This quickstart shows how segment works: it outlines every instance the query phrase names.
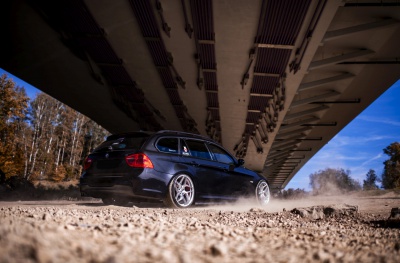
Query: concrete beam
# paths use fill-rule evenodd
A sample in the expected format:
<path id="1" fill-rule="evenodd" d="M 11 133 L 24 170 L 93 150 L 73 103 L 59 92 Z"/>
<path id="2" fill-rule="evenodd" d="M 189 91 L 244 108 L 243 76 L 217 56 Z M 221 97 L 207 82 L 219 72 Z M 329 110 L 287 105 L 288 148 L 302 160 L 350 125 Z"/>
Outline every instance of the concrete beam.
<path id="1" fill-rule="evenodd" d="M 368 55 L 373 54 L 376 52 L 367 49 L 363 49 L 358 51 L 349 53 L 342 55 L 320 60 L 314 61 L 310 63 L 309 70 L 314 70 L 316 69 L 325 67 L 340 63 L 345 61 L 359 57 L 362 57 Z"/>
<path id="2" fill-rule="evenodd" d="M 315 81 L 304 83 L 302 83 L 299 87 L 298 92 L 303 91 L 315 88 L 317 88 L 323 85 L 332 83 L 338 81 L 347 79 L 355 77 L 356 76 L 350 73 L 345 73 L 341 75 L 340 75 Z"/>
<path id="3" fill-rule="evenodd" d="M 399 21 L 395 19 L 386 19 L 370 23 L 363 24 L 346 28 L 330 31 L 328 31 L 325 35 L 323 39 L 323 42 L 329 41 L 346 36 L 347 35 L 357 33 L 363 31 L 370 30 L 383 27 L 399 24 Z"/>

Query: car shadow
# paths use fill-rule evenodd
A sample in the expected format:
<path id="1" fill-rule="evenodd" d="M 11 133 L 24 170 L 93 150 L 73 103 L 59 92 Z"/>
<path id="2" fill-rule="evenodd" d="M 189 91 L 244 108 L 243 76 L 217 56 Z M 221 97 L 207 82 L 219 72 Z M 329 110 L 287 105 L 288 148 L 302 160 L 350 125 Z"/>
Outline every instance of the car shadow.
<path id="1" fill-rule="evenodd" d="M 378 228 L 400 228 L 400 219 L 388 219 L 386 220 L 380 220 L 370 221 L 373 227 Z"/>
<path id="2" fill-rule="evenodd" d="M 119 204 L 114 204 L 110 205 L 108 204 L 104 204 L 104 203 L 100 201 L 95 203 L 93 202 L 82 202 L 75 204 L 79 206 L 99 207 L 117 207 L 136 208 L 168 208 L 162 203 L 158 203 L 140 202 L 141 203 L 135 202 L 127 202 L 129 203 L 123 205 Z"/>

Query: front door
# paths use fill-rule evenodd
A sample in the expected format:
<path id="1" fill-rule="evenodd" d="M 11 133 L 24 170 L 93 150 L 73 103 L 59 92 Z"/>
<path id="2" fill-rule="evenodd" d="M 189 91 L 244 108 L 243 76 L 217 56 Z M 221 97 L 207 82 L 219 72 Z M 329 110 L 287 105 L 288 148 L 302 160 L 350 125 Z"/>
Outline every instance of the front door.
<path id="1" fill-rule="evenodd" d="M 201 198 L 214 199 L 218 199 L 221 194 L 221 187 L 223 187 L 223 180 L 224 174 L 222 171 L 223 168 L 219 165 L 219 163 L 213 160 L 211 154 L 203 141 L 191 139 L 187 139 L 185 140 L 181 140 L 181 148 L 182 158 L 186 165 L 193 165 L 195 173 L 194 176 L 197 196 Z"/>

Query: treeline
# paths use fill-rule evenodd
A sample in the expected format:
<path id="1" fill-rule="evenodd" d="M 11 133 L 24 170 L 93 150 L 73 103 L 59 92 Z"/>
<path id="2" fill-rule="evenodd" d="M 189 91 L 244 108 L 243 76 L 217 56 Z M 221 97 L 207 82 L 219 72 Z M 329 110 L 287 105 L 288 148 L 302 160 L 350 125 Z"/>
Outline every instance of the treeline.
<path id="1" fill-rule="evenodd" d="M 388 159 L 383 162 L 383 172 L 379 177 L 374 170 L 370 169 L 366 174 L 362 184 L 354 179 L 350 176 L 350 170 L 326 168 L 326 169 L 313 173 L 309 176 L 310 180 L 310 184 L 313 193 L 317 194 L 324 193 L 343 193 L 361 190 L 372 190 L 379 189 L 378 183 L 380 183 L 383 189 L 400 189 L 400 142 L 394 142 L 383 149 L 383 153 L 387 155 Z"/>
<path id="2" fill-rule="evenodd" d="M 318 171 L 309 175 L 311 190 L 309 193 L 303 189 L 298 189 L 288 188 L 290 189 L 280 191 L 277 196 L 278 198 L 287 199 L 297 199 L 306 197 L 310 195 L 327 195 L 342 194 L 354 191 L 365 190 L 376 190 L 381 188 L 378 185 L 380 182 L 383 189 L 400 189 L 400 142 L 394 142 L 382 150 L 390 158 L 383 162 L 383 172 L 381 176 L 376 175 L 375 170 L 371 169 L 367 172 L 366 177 L 362 184 L 354 179 L 350 175 L 350 170 L 327 168 Z"/>
<path id="3" fill-rule="evenodd" d="M 17 87 L 14 81 L 3 74 L 0 78 L 0 168 L 8 179 L 14 175 L 27 180 L 52 180 L 57 181 L 74 179 L 80 177 L 82 161 L 92 148 L 97 146 L 109 133 L 99 125 L 85 116 L 44 93 L 39 93 L 36 98 L 30 101 L 23 87 Z"/>

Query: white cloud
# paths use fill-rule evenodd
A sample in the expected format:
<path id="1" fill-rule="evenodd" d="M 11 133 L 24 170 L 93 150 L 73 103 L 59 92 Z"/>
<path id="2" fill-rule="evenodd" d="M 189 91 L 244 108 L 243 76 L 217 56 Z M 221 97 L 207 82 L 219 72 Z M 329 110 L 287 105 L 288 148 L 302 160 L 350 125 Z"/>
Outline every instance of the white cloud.
<path id="1" fill-rule="evenodd" d="M 398 121 L 385 118 L 380 118 L 368 116 L 363 115 L 358 117 L 357 118 L 357 119 L 370 122 L 385 124 L 396 126 L 400 126 L 400 122 Z"/>
<path id="2" fill-rule="evenodd" d="M 380 153 L 375 156 L 367 160 L 360 165 L 363 166 L 364 166 L 376 160 L 381 159 L 383 158 L 383 154 L 381 153 Z"/>
<path id="3" fill-rule="evenodd" d="M 338 135 L 333 138 L 329 143 L 329 145 L 331 145 L 334 147 L 341 147 L 349 145 L 355 146 L 353 145 L 361 145 L 375 141 L 390 139 L 395 137 L 391 136 L 373 135 L 364 134 L 361 136 L 346 136 Z"/>

